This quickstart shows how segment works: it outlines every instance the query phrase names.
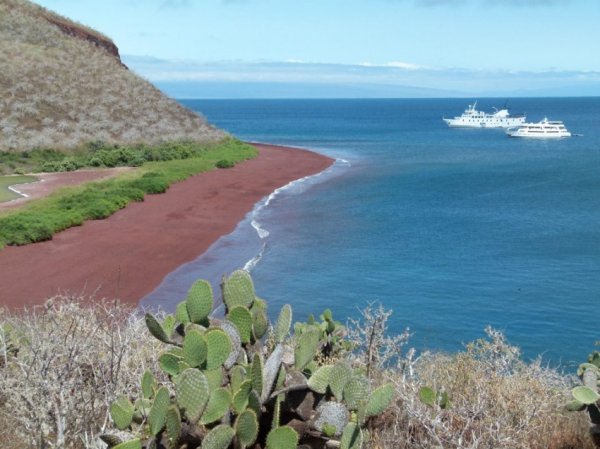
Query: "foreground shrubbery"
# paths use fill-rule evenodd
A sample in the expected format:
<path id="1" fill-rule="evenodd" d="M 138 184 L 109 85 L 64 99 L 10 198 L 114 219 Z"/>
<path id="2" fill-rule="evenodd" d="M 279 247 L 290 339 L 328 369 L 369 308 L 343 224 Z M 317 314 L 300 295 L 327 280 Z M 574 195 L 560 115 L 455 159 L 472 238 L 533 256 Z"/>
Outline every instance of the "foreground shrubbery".
<path id="1" fill-rule="evenodd" d="M 6 245 L 21 245 L 51 239 L 53 234 L 70 227 L 80 225 L 86 220 L 106 218 L 133 201 L 143 201 L 145 195 L 162 193 L 174 182 L 181 181 L 195 174 L 214 168 L 216 163 L 224 158 L 234 161 L 239 161 L 251 158 L 257 154 L 255 148 L 234 139 L 226 139 L 220 143 L 211 145 L 188 144 L 172 145 L 166 155 L 159 151 L 154 157 L 162 157 L 165 161 L 147 163 L 134 174 L 119 178 L 90 183 L 80 187 L 65 189 L 48 198 L 37 201 L 36 203 L 0 216 L 0 248 Z M 184 158 L 183 154 L 188 154 L 189 158 Z"/>
<path id="2" fill-rule="evenodd" d="M 348 394 L 329 375 L 310 380 L 324 365 L 343 373 L 343 366 L 356 368 L 351 375 L 365 376 L 372 389 L 387 382 L 393 384 L 393 401 L 384 413 L 365 420 L 364 448 L 592 448 L 586 414 L 565 412 L 565 405 L 570 396 L 571 380 L 538 363 L 521 362 L 517 348 L 508 345 L 501 334 L 490 329 L 487 338 L 472 343 L 462 352 L 453 355 L 423 354 L 416 358 L 414 350 L 406 351 L 409 333 L 394 337 L 386 334 L 387 311 L 368 307 L 360 320 L 342 328 L 327 311 L 317 320 L 295 325 L 293 335 L 285 337 L 288 319 L 285 310 L 259 340 L 255 334 L 264 303 L 231 306 L 227 317 L 233 320 L 228 332 L 217 321 L 206 331 L 196 323 L 179 326 L 199 310 L 186 303 L 178 308 L 177 318 L 147 319 L 154 335 L 176 344 L 165 354 L 166 345 L 150 335 L 141 316 L 127 314 L 121 306 L 102 304 L 86 306 L 69 298 L 56 298 L 44 307 L 18 316 L 3 314 L 0 324 L 0 438 L 4 447 L 104 447 L 98 436 L 104 433 L 119 435 L 119 440 L 157 435 L 168 446 L 176 430 L 190 429 L 189 404 L 180 404 L 181 377 L 191 377 L 189 369 L 205 375 L 210 390 L 195 435 L 197 443 L 212 429 L 228 438 L 237 430 L 242 415 L 251 429 L 254 415 L 266 413 L 257 423 L 268 436 L 273 425 L 273 409 L 261 400 L 265 387 L 264 376 L 273 364 L 271 356 L 263 360 L 264 351 L 272 355 L 280 343 L 294 345 L 290 355 L 283 349 L 282 361 L 289 371 L 281 388 L 294 385 L 290 368 L 306 360 L 299 352 L 311 338 L 313 325 L 320 329 L 320 355 L 299 370 L 324 394 L 310 390 L 313 396 L 347 405 Z M 253 357 L 237 359 L 220 387 L 206 364 L 228 363 L 211 345 L 238 331 L 243 325 L 245 355 L 250 349 Z M 290 411 L 290 403 L 275 401 L 279 408 L 279 422 L 301 435 L 300 400 Z M 301 407 L 309 413 L 307 429 L 318 437 L 304 447 L 318 447 L 324 433 L 337 434 L 331 426 L 331 413 L 326 413 L 320 431 L 312 430 L 318 405 Z M 151 412 L 159 394 L 167 399 L 164 423 Z M 427 400 L 423 395 L 424 387 L 446 395 L 449 401 Z M 363 379 L 351 383 L 365 387 L 351 390 L 369 395 Z M 118 426 L 130 430 L 121 435 L 111 420 L 110 405 Z M 361 422 L 360 413 L 350 412 L 349 422 Z M 251 393 L 245 398 L 246 385 L 252 393 L 263 387 L 261 394 Z M 208 351 L 202 358 L 202 342 L 204 337 Z M 335 447 L 335 435 L 326 447 Z M 298 392 L 306 394 L 305 386 L 300 385 Z M 203 321 L 204 311 L 195 316 Z M 223 408 L 217 398 L 226 399 Z M 213 417 L 204 417 L 209 409 Z M 182 331 L 188 338 L 178 337 Z"/>

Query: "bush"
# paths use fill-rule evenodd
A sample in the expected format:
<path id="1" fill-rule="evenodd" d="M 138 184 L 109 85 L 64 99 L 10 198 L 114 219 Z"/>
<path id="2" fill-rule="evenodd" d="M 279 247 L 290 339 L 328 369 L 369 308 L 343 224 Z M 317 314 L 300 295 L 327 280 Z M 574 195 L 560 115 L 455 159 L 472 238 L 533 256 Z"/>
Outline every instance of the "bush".
<path id="1" fill-rule="evenodd" d="M 42 307 L 10 315 L 0 309 L 0 421 L 0 439 L 3 447 L 15 448 L 40 447 L 69 448 L 97 447 L 94 438 L 102 430 L 109 418 L 108 407 L 111 401 L 124 392 L 136 393 L 139 379 L 147 366 L 155 364 L 160 345 L 144 329 L 143 319 L 133 313 L 131 309 L 115 302 L 106 303 L 96 300 L 83 302 L 83 298 L 60 296 L 50 300 Z"/>
<path id="2" fill-rule="evenodd" d="M 235 163 L 229 160 L 220 160 L 216 162 L 215 166 L 222 169 L 231 168 L 235 166 Z"/>

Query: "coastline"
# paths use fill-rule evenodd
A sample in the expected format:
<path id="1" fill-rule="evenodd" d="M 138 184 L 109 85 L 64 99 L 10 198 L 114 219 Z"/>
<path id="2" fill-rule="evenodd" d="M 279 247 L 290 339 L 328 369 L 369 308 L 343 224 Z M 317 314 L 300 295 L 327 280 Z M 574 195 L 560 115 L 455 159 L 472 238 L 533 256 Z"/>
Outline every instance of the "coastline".
<path id="1" fill-rule="evenodd" d="M 253 143 L 259 150 L 259 156 L 229 169 L 209 171 L 173 185 L 165 194 L 147 196 L 144 202 L 133 204 L 104 220 L 86 222 L 83 226 L 72 228 L 55 235 L 53 240 L 19 247 L 7 247 L 0 251 L 0 283 L 3 287 L 0 293 L 0 305 L 13 309 L 42 304 L 47 299 L 58 294 L 65 294 L 95 298 L 117 299 L 133 305 L 159 285 L 164 277 L 178 267 L 198 257 L 221 237 L 233 231 L 257 202 L 277 189 L 295 180 L 321 172 L 333 164 L 333 159 L 307 150 Z"/>

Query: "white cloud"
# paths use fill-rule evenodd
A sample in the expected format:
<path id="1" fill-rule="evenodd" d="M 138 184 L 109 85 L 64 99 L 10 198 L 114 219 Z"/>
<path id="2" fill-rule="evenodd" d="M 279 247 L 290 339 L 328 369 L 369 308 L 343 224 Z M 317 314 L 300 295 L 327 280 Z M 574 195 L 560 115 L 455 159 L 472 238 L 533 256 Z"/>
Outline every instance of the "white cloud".
<path id="1" fill-rule="evenodd" d="M 294 60 L 288 61 L 221 61 L 211 62 L 189 61 L 170 61 L 148 57 L 130 56 L 124 55 L 124 62 L 132 69 L 153 82 L 162 83 L 261 83 L 266 85 L 279 83 L 298 84 L 317 84 L 367 86 L 396 87 L 409 86 L 416 89 L 434 89 L 442 91 L 463 92 L 472 95 L 488 95 L 498 91 L 504 93 L 529 91 L 534 87 L 548 92 L 568 88 L 572 91 L 591 92 L 600 93 L 600 72 L 588 71 L 563 71 L 552 69 L 541 71 L 483 70 L 474 70 L 461 68 L 429 67 L 406 62 L 396 61 L 380 64 L 368 63 L 344 64 L 311 63 Z"/>

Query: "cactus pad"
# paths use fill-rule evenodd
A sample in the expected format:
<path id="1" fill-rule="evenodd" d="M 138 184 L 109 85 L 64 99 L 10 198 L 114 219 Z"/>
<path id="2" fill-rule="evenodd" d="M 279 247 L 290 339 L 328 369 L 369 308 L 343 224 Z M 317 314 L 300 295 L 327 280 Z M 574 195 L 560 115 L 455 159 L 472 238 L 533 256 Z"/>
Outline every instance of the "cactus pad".
<path id="1" fill-rule="evenodd" d="M 246 379 L 246 369 L 239 365 L 237 365 L 232 368 L 230 375 L 232 391 L 237 392 L 241 385 Z"/>
<path id="2" fill-rule="evenodd" d="M 110 406 L 110 414 L 112 419 L 116 426 L 119 430 L 123 430 L 129 427 L 132 421 L 134 413 L 134 406 L 126 396 L 119 396 Z"/>
<path id="3" fill-rule="evenodd" d="M 377 415 L 381 413 L 388 407 L 392 400 L 394 395 L 394 388 L 393 384 L 385 384 L 372 392 L 369 397 L 366 405 L 365 412 L 365 418 Z"/>
<path id="4" fill-rule="evenodd" d="M 296 449 L 298 442 L 299 437 L 295 430 L 288 426 L 284 426 L 276 428 L 270 431 L 267 437 L 266 446 L 267 449 Z"/>
<path id="5" fill-rule="evenodd" d="M 142 449 L 141 439 L 135 439 L 125 442 L 123 442 L 115 446 L 112 446 L 112 449 Z"/>
<path id="6" fill-rule="evenodd" d="M 205 337 L 197 330 L 193 329 L 186 333 L 183 343 L 183 353 L 185 362 L 191 367 L 198 367 L 206 361 L 208 349 Z"/>
<path id="7" fill-rule="evenodd" d="M 332 392 L 338 401 L 341 401 L 343 398 L 343 392 L 344 388 L 348 382 L 352 377 L 352 370 L 348 364 L 341 362 L 333 366 L 330 372 L 329 377 L 329 386 Z"/>
<path id="8" fill-rule="evenodd" d="M 207 380 L 204 374 L 199 370 L 191 368 L 184 371 L 178 376 L 176 384 L 177 402 L 180 407 L 185 410 L 185 414 L 192 423 L 197 422 L 202 414 L 209 399 L 209 389 Z"/>
<path id="9" fill-rule="evenodd" d="M 209 370 L 203 371 L 206 377 L 208 383 L 209 389 L 211 392 L 222 386 L 223 382 L 223 369 L 220 367 L 214 370 Z"/>
<path id="10" fill-rule="evenodd" d="M 278 317 L 277 321 L 273 331 L 275 340 L 278 343 L 282 343 L 289 332 L 292 320 L 292 309 L 289 304 L 285 304 L 282 308 Z"/>
<path id="11" fill-rule="evenodd" d="M 240 355 L 245 354 L 242 350 L 241 343 L 241 338 L 237 328 L 233 323 L 227 320 L 222 321 L 219 326 L 229 337 L 232 347 L 232 349 L 228 357 L 224 363 L 224 367 L 229 370 L 235 365 Z"/>
<path id="12" fill-rule="evenodd" d="M 250 393 L 252 389 L 252 380 L 246 380 L 241 384 L 239 388 L 235 393 L 233 399 L 233 408 L 237 413 L 241 413 L 248 405 Z"/>
<path id="13" fill-rule="evenodd" d="M 319 331 L 312 329 L 300 335 L 296 344 L 294 355 L 294 364 L 297 370 L 303 370 L 313 359 L 317 351 L 319 344 Z"/>
<path id="14" fill-rule="evenodd" d="M 341 435 L 343 430 L 349 421 L 350 415 L 348 411 L 344 405 L 337 402 L 330 401 L 320 404 L 316 411 L 316 418 L 313 425 L 315 429 L 325 433 L 325 427 L 327 424 L 334 427 L 335 429 L 334 435 L 337 436 Z"/>
<path id="15" fill-rule="evenodd" d="M 572 389 L 572 394 L 573 398 L 583 404 L 589 405 L 594 404 L 600 400 L 600 395 L 595 391 L 589 387 L 585 386 L 579 386 Z"/>
<path id="16" fill-rule="evenodd" d="M 340 443 L 341 443 L 340 448 L 343 449 L 361 449 L 363 442 L 363 434 L 359 426 L 355 423 L 350 422 L 344 429 Z"/>
<path id="17" fill-rule="evenodd" d="M 200 420 L 200 423 L 206 425 L 221 419 L 227 412 L 232 401 L 231 394 L 227 388 L 218 388 L 211 393 L 208 403 Z"/>
<path id="18" fill-rule="evenodd" d="M 260 415 L 262 411 L 262 407 L 260 399 L 260 398 L 255 390 L 251 390 L 249 395 L 248 398 L 248 408 L 254 410 L 258 417 Z"/>
<path id="19" fill-rule="evenodd" d="M 349 410 L 357 410 L 362 403 L 368 398 L 370 386 L 367 378 L 363 376 L 354 376 L 346 384 L 343 391 L 343 398 Z"/>
<path id="20" fill-rule="evenodd" d="M 179 369 L 179 363 L 183 360 L 172 353 L 168 352 L 162 354 L 159 358 L 159 365 L 163 371 L 167 374 L 171 376 L 175 376 L 179 374 L 180 370 Z"/>
<path id="21" fill-rule="evenodd" d="M 266 401 L 273 390 L 274 384 L 278 376 L 283 356 L 283 348 L 281 344 L 278 344 L 273 351 L 264 365 L 261 398 L 262 403 L 266 402 Z"/>
<path id="22" fill-rule="evenodd" d="M 175 312 L 175 317 L 177 321 L 185 325 L 186 324 L 190 323 L 190 317 L 187 310 L 187 302 L 185 301 L 181 301 L 177 306 Z"/>
<path id="23" fill-rule="evenodd" d="M 329 383 L 329 377 L 330 373 L 333 368 L 333 365 L 324 365 L 317 369 L 317 371 L 309 378 L 308 383 L 309 388 L 316 393 L 325 394 L 327 390 Z"/>
<path id="24" fill-rule="evenodd" d="M 167 412 L 170 404 L 170 397 L 168 389 L 165 387 L 161 387 L 157 392 L 148 417 L 148 421 L 152 435 L 157 435 L 163 428 L 165 424 Z"/>
<path id="25" fill-rule="evenodd" d="M 227 360 L 232 350 L 232 345 L 229 337 L 222 329 L 211 329 L 205 333 L 208 349 L 206 363 L 206 369 L 211 370 L 218 368 Z"/>
<path id="26" fill-rule="evenodd" d="M 223 299 L 229 311 L 236 306 L 241 306 L 250 307 L 255 299 L 255 292 L 252 280 L 248 272 L 243 270 L 237 270 L 230 275 L 224 282 L 223 287 Z"/>
<path id="27" fill-rule="evenodd" d="M 152 373 L 147 369 L 142 376 L 141 384 L 143 397 L 148 399 L 153 398 L 154 392 L 157 387 L 156 381 Z"/>
<path id="28" fill-rule="evenodd" d="M 252 335 L 252 324 L 253 320 L 250 312 L 247 307 L 243 306 L 236 306 L 231 308 L 227 316 L 228 320 L 232 322 L 236 327 L 239 333 L 242 343 L 250 343 Z"/>
<path id="29" fill-rule="evenodd" d="M 585 410 L 587 406 L 584 404 L 576 400 L 572 400 L 566 404 L 566 409 L 569 411 L 580 411 Z"/>
<path id="30" fill-rule="evenodd" d="M 264 336 L 268 329 L 269 324 L 267 315 L 265 311 L 259 308 L 255 308 L 252 313 L 253 325 L 253 335 L 256 340 L 260 340 Z"/>
<path id="31" fill-rule="evenodd" d="M 151 313 L 146 313 L 145 317 L 145 321 L 148 329 L 153 336 L 160 341 L 167 343 L 171 343 L 170 339 L 165 332 L 162 326 Z"/>
<path id="32" fill-rule="evenodd" d="M 230 426 L 221 424 L 211 430 L 204 438 L 202 442 L 201 449 L 227 449 L 231 443 L 235 435 L 235 432 Z"/>
<path id="33" fill-rule="evenodd" d="M 208 316 L 211 312 L 213 307 L 213 295 L 212 288 L 209 282 L 203 280 L 199 280 L 193 284 L 188 293 L 186 300 L 186 306 L 187 312 L 191 321 L 198 324 L 205 324 Z"/>
<path id="34" fill-rule="evenodd" d="M 251 377 L 253 388 L 258 394 L 259 396 L 262 394 L 263 386 L 263 374 L 264 368 L 262 359 L 257 352 L 255 353 L 253 359 L 251 367 Z"/>
<path id="35" fill-rule="evenodd" d="M 178 407 L 174 405 L 171 405 L 168 410 L 166 416 L 166 431 L 168 442 L 167 446 L 171 449 L 177 448 L 181 432 L 181 418 Z"/>
<path id="36" fill-rule="evenodd" d="M 258 435 L 259 425 L 258 425 L 256 413 L 252 410 L 244 410 L 238 417 L 235 423 L 235 431 L 240 443 L 243 448 L 250 446 L 254 443 Z"/>

